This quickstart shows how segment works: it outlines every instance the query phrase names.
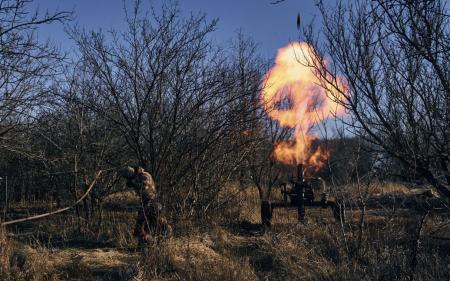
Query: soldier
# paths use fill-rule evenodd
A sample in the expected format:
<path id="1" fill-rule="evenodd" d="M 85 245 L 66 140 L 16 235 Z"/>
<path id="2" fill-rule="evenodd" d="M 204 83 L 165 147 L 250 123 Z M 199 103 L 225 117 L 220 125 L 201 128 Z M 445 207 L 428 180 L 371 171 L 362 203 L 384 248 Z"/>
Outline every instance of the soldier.
<path id="1" fill-rule="evenodd" d="M 119 175 L 127 179 L 127 185 L 129 188 L 133 188 L 136 193 L 141 199 L 141 207 L 138 213 L 134 234 L 138 239 L 140 243 L 150 241 L 152 231 L 158 232 L 169 233 L 171 232 L 171 228 L 166 219 L 161 215 L 162 205 L 157 200 L 157 191 L 152 176 L 141 167 L 130 168 L 132 167 L 126 167 L 119 170 Z"/>

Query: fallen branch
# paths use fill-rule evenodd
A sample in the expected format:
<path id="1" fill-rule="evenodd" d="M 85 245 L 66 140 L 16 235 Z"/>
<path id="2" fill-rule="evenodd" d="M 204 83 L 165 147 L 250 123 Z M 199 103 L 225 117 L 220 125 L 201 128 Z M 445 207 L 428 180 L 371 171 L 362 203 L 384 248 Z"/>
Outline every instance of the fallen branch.
<path id="1" fill-rule="evenodd" d="M 44 218 L 49 216 L 67 211 L 71 209 L 84 200 L 89 193 L 90 193 L 99 177 L 102 173 L 104 171 L 100 170 L 96 174 L 93 180 L 89 186 L 87 190 L 75 203 L 70 206 L 54 211 L 42 214 L 24 218 L 14 220 L 1 223 L 1 227 L 5 226 L 18 223 Z"/>

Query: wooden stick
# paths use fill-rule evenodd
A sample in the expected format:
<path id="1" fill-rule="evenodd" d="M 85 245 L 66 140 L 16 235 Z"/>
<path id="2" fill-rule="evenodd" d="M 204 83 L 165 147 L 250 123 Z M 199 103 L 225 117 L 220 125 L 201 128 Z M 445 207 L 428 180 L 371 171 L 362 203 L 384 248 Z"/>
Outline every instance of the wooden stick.
<path id="1" fill-rule="evenodd" d="M 5 226 L 23 222 L 28 221 L 39 219 L 67 211 L 71 209 L 84 200 L 89 193 L 90 193 L 99 177 L 102 173 L 104 171 L 100 170 L 96 174 L 93 180 L 89 186 L 87 190 L 75 203 L 70 206 L 54 211 L 42 214 L 24 218 L 14 220 L 5 222 L 1 224 L 2 227 Z"/>

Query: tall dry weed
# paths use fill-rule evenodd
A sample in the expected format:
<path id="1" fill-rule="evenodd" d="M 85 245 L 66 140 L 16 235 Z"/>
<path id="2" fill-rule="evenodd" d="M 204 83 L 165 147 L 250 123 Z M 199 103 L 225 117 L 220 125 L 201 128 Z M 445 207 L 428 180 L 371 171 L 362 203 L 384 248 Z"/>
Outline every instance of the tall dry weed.
<path id="1" fill-rule="evenodd" d="M 8 238 L 4 229 L 0 227 L 0 280 L 9 280 L 11 276 L 10 262 L 10 258 L 12 250 L 12 245 Z"/>

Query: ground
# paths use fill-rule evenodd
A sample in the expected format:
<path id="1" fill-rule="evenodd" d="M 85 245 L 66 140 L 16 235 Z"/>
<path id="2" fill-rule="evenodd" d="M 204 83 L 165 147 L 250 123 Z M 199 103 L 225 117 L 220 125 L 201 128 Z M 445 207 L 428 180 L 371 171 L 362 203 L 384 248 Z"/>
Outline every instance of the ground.
<path id="1" fill-rule="evenodd" d="M 227 217 L 215 220 L 204 226 L 195 225 L 190 222 L 177 222 L 172 237 L 156 237 L 146 249 L 138 247 L 132 233 L 136 211 L 133 207 L 133 195 L 125 193 L 117 194 L 106 199 L 102 225 L 94 227 L 95 223 L 84 223 L 73 213 L 56 216 L 47 220 L 32 222 L 10 228 L 3 236 L 10 262 L 9 273 L 13 280 L 213 280 L 383 280 L 402 279 L 408 275 L 414 239 L 421 213 L 416 210 L 401 208 L 395 210 L 383 208 L 367 209 L 363 230 L 359 231 L 361 213 L 359 209 L 349 210 L 344 227 L 334 219 L 329 209 L 307 209 L 308 224 L 298 224 L 295 210 L 277 209 L 274 214 L 273 225 L 270 229 L 263 229 L 260 224 L 259 209 L 259 196 L 250 188 L 240 193 Z M 450 229 L 448 214 L 428 214 L 421 236 L 416 275 L 419 280 L 447 280 L 449 276 Z M 373 190 L 374 196 L 401 194 L 406 198 L 413 198 L 407 189 L 386 184 L 383 189 Z M 23 215 L 24 207 L 17 204 L 11 211 Z"/>

